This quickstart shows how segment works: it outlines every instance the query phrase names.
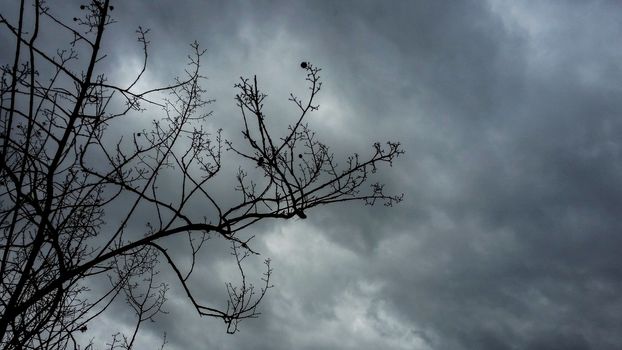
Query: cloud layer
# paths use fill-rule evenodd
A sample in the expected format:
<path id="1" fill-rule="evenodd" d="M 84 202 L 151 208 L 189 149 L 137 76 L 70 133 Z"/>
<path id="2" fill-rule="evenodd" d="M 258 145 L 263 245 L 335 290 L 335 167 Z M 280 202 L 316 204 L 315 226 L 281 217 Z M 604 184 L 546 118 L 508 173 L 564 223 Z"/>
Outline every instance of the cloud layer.
<path id="1" fill-rule="evenodd" d="M 622 348 L 622 242 L 620 214 L 622 207 L 622 57 L 620 3 L 603 1 L 520 2 L 499 0 L 482 2 L 274 1 L 203 1 L 119 2 L 114 8 L 118 21 L 108 40 L 110 70 L 122 77 L 140 53 L 131 34 L 138 24 L 152 29 L 151 66 L 147 79 L 164 82 L 179 73 L 190 42 L 197 39 L 207 50 L 205 66 L 208 95 L 215 98 L 213 123 L 235 138 L 239 120 L 233 101 L 236 77 L 257 75 L 268 94 L 267 113 L 275 125 L 292 119 L 294 110 L 287 101 L 288 91 L 305 91 L 298 64 L 306 59 L 323 68 L 324 87 L 318 100 L 321 107 L 309 122 L 339 156 L 355 151 L 365 154 L 374 140 L 401 140 L 408 154 L 379 176 L 395 192 L 405 192 L 405 201 L 395 208 L 343 205 L 311 211 L 308 220 L 265 224 L 255 230 L 259 252 L 273 260 L 275 287 L 261 306 L 261 318 L 241 323 L 241 333 L 227 337 L 219 320 L 200 319 L 185 301 L 182 291 L 173 287 L 165 315 L 143 332 L 143 344 L 157 344 L 164 330 L 171 349 L 617 349 Z M 202 277 L 193 282 L 205 290 L 205 298 L 219 298 L 231 267 L 226 246 L 215 241 L 202 263 Z M 248 271 L 261 275 L 261 258 Z M 118 324 L 111 312 L 103 322 L 109 325 Z"/>

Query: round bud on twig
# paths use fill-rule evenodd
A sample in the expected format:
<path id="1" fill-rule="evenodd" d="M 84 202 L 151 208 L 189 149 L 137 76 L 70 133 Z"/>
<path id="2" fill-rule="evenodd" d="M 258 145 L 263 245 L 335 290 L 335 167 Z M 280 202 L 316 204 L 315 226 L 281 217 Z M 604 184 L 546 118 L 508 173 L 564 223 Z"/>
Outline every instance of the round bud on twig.
<path id="1" fill-rule="evenodd" d="M 302 156 L 304 155 L 300 154 L 299 153 L 298 158 L 302 159 L 304 157 Z"/>
<path id="2" fill-rule="evenodd" d="M 306 69 L 308 67 L 308 63 L 304 61 L 302 63 L 301 61 L 300 67 L 304 69 Z"/>

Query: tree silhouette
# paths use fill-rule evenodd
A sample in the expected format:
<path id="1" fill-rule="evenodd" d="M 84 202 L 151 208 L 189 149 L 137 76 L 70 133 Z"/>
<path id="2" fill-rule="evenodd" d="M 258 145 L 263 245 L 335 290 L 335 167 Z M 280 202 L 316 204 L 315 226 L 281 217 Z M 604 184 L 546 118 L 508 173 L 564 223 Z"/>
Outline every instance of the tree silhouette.
<path id="1" fill-rule="evenodd" d="M 132 348 L 141 324 L 162 311 L 169 283 L 179 283 L 199 315 L 221 318 L 230 334 L 236 331 L 241 320 L 258 316 L 257 306 L 270 287 L 270 260 L 266 260 L 262 286 L 256 287 L 246 277 L 242 262 L 256 252 L 240 232 L 265 219 L 305 218 L 312 207 L 346 201 L 360 201 L 373 206 L 378 200 L 389 206 L 401 200 L 401 195 L 386 195 L 381 184 L 372 183 L 367 191 L 368 176 L 381 165 L 388 165 L 403 152 L 398 143 L 374 144 L 370 158 L 348 157 L 340 167 L 327 146 L 320 142 L 304 120 L 319 107 L 314 101 L 321 87 L 320 69 L 305 61 L 300 64 L 309 87 L 309 95 L 303 99 L 289 95 L 299 113 L 283 135 L 275 135 L 266 123 L 263 106 L 266 95 L 260 89 L 256 78 L 239 80 L 236 99 L 243 122 L 243 141 L 224 140 L 220 131 L 209 132 L 206 107 L 211 101 L 205 98 L 200 71 L 203 52 L 195 42 L 184 75 L 169 85 L 138 91 L 137 86 L 146 69 L 148 54 L 147 30 L 139 28 L 137 32 L 145 61 L 127 87 L 110 82 L 102 70 L 102 38 L 113 21 L 109 0 L 94 0 L 75 9 L 79 15 L 69 22 L 40 0 L 21 1 L 16 19 L 0 14 L 2 31 L 14 38 L 12 57 L 2 68 L 0 99 L 0 229 L 0 276 L 0 345 L 7 349 L 35 348 L 39 349 L 80 348 L 75 335 L 89 331 L 87 325 L 115 301 L 123 298 L 136 314 L 136 327 L 128 334 L 115 334 L 109 348 Z M 228 300 L 221 307 L 199 303 L 200 290 L 193 290 L 188 283 L 199 251 L 212 235 L 229 241 L 240 276 L 240 284 L 227 283 Z M 220 172 L 224 154 L 241 160 L 230 203 L 217 199 L 212 185 Z M 159 108 L 160 114 L 149 129 L 129 134 L 123 126 L 129 115 Z M 187 242 L 190 263 L 183 265 L 161 244 L 166 237 Z M 52 49 L 40 42 L 40 32 L 53 29 L 71 35 L 67 46 Z M 159 268 L 168 268 L 177 279 L 158 283 Z M 93 280 L 107 280 L 107 290 L 89 290 Z M 195 203 L 201 203 L 202 217 L 197 220 Z"/>

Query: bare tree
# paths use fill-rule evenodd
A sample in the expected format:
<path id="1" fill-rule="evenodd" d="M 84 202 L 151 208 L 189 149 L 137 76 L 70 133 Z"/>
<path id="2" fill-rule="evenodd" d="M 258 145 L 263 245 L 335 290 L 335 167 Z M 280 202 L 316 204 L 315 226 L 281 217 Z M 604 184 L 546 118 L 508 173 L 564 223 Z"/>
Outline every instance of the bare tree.
<path id="1" fill-rule="evenodd" d="M 389 206 L 401 200 L 401 195 L 386 195 L 381 184 L 369 183 L 368 177 L 379 165 L 388 165 L 403 152 L 398 143 L 374 144 L 370 157 L 349 156 L 341 166 L 325 144 L 321 143 L 305 121 L 309 114 L 319 108 L 314 101 L 321 87 L 320 69 L 305 61 L 301 65 L 310 91 L 305 98 L 289 96 L 299 113 L 282 136 L 272 133 L 263 111 L 265 96 L 255 79 L 240 79 L 236 98 L 243 122 L 243 142 L 224 140 L 220 131 L 209 132 L 207 106 L 211 101 L 204 97 L 200 68 L 203 52 L 195 42 L 184 75 L 168 85 L 138 92 L 137 86 L 147 66 L 148 50 L 147 30 L 137 29 L 145 60 L 128 86 L 111 83 L 100 69 L 106 56 L 102 51 L 102 38 L 113 21 L 110 14 L 115 8 L 106 0 L 92 0 L 75 11 L 79 16 L 68 21 L 40 0 L 20 1 L 17 16 L 0 15 L 2 31 L 14 38 L 12 56 L 2 69 L 0 92 L 0 182 L 0 276 L 0 345 L 7 349 L 38 349 L 81 348 L 75 335 L 88 330 L 88 324 L 116 300 L 125 300 L 136 314 L 136 327 L 129 334 L 115 334 L 108 347 L 132 349 L 141 324 L 162 311 L 169 283 L 179 283 L 199 315 L 222 318 L 229 333 L 237 331 L 240 320 L 258 316 L 257 306 L 271 286 L 271 267 L 268 259 L 262 285 L 255 287 L 244 273 L 243 260 L 255 254 L 250 239 L 239 232 L 265 219 L 307 218 L 308 210 L 319 205 L 358 200 L 370 205 L 379 201 Z M 240 284 L 227 284 L 228 300 L 221 306 L 200 303 L 200 291 L 191 289 L 188 283 L 200 250 L 211 235 L 229 240 L 240 275 Z M 241 160 L 231 203 L 217 199 L 212 185 L 221 171 L 224 153 Z M 150 128 L 132 133 L 118 134 L 129 115 L 156 108 L 161 113 Z M 190 264 L 180 264 L 161 242 L 166 237 L 187 241 Z M 40 33 L 53 27 L 69 35 L 67 47 L 49 49 L 49 42 L 40 42 Z M 173 272 L 176 280 L 158 282 L 159 263 Z M 107 280 L 108 289 L 89 290 L 93 280 Z M 203 217 L 197 219 L 190 209 L 196 203 L 202 203 Z M 162 189 L 176 181 L 174 192 Z M 106 213 L 115 212 L 111 220 L 103 221 Z"/>

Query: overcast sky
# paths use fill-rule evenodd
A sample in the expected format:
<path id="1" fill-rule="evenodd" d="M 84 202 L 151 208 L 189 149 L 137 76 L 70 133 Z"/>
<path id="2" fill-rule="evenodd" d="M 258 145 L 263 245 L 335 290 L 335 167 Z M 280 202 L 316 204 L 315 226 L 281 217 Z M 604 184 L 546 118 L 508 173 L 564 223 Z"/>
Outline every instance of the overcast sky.
<path id="1" fill-rule="evenodd" d="M 112 76 L 119 79 L 136 68 L 141 59 L 134 32 L 138 25 L 151 29 L 150 69 L 143 84 L 165 82 L 182 72 L 191 41 L 197 40 L 207 50 L 203 68 L 208 96 L 214 98 L 212 123 L 230 135 L 239 135 L 233 85 L 239 77 L 256 75 L 268 94 L 267 115 L 285 122 L 297 117 L 287 100 L 289 91 L 304 91 L 304 73 L 298 64 L 305 59 L 322 68 L 323 88 L 317 101 L 322 107 L 308 122 L 339 157 L 355 151 L 365 155 L 374 141 L 400 140 L 407 154 L 380 174 L 391 192 L 405 192 L 404 202 L 393 208 L 340 205 L 312 210 L 308 219 L 269 223 L 252 231 L 262 256 L 248 266 L 249 273 L 260 276 L 262 257 L 273 258 L 274 286 L 261 306 L 261 318 L 242 322 L 238 335 L 227 335 L 221 320 L 199 318 L 178 287 L 172 285 L 165 314 L 143 331 L 142 345 L 158 344 L 166 331 L 169 349 L 445 349 L 622 349 L 622 4 L 617 1 L 173 1 L 114 1 L 116 20 L 106 39 Z M 204 299 L 221 298 L 231 261 L 216 241 L 192 284 L 204 290 Z M 92 336 L 110 334 L 130 320 L 109 312 L 92 331 Z M 64 2 L 69 18 L 80 10 Z"/>

